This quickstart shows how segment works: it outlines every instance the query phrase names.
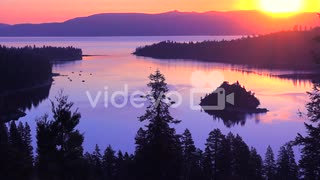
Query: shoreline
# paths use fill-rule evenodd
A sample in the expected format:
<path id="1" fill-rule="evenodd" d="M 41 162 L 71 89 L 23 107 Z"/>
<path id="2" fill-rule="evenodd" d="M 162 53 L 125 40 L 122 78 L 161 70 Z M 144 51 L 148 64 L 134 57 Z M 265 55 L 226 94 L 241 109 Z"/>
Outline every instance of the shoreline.
<path id="1" fill-rule="evenodd" d="M 138 57 L 145 57 L 162 60 L 186 60 L 210 63 L 224 63 L 252 68 L 283 69 L 292 70 L 305 70 L 320 69 L 320 40 L 316 40 L 320 35 L 320 31 L 316 30 L 310 31 L 284 31 L 263 35 L 243 38 L 234 40 L 216 41 L 189 42 L 163 41 L 148 45 L 137 47 L 132 54 Z"/>
<path id="2" fill-rule="evenodd" d="M 256 65 L 241 63 L 237 63 L 230 61 L 220 61 L 216 59 L 214 60 L 216 61 L 210 61 L 201 59 L 189 58 L 184 59 L 182 58 L 162 58 L 139 55 L 132 53 L 130 54 L 134 55 L 139 58 L 152 59 L 152 60 L 161 61 L 174 62 L 172 61 L 181 62 L 196 62 L 200 63 L 217 64 L 226 64 L 224 65 L 239 67 L 236 69 L 256 69 L 267 70 L 292 71 L 298 71 L 302 72 L 304 71 L 319 72 L 320 70 L 320 64 L 312 64 L 314 65 L 308 64 L 304 64 L 294 65 L 294 67 L 289 67 L 285 64 L 281 65 L 274 65 L 264 66 Z"/>
<path id="3" fill-rule="evenodd" d="M 41 88 L 46 86 L 51 85 L 54 80 L 52 78 L 51 80 L 47 80 L 47 81 L 40 84 L 28 87 L 21 88 L 14 90 L 7 91 L 2 93 L 0 93 L 0 97 L 5 96 L 6 96 L 17 93 L 25 91 L 33 90 L 34 89 Z M 53 73 L 52 77 L 55 77 L 57 73 Z"/>

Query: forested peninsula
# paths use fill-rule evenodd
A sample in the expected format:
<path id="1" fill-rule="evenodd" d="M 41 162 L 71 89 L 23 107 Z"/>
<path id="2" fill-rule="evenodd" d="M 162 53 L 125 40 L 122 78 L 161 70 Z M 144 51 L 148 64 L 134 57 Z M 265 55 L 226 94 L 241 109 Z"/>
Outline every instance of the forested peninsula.
<path id="1" fill-rule="evenodd" d="M 41 47 L 31 46 L 27 46 L 19 48 L 13 47 L 8 47 L 0 45 L 0 84 L 1 82 L 0 90 L 0 94 L 15 91 L 19 89 L 28 88 L 51 82 L 53 74 L 52 71 L 52 62 L 62 61 L 81 60 L 82 58 L 82 50 L 77 48 L 71 47 L 57 47 L 45 46 Z"/>
<path id="2" fill-rule="evenodd" d="M 184 43 L 169 41 L 165 41 L 158 43 L 137 48 L 133 54 L 138 56 L 149 57 L 159 59 L 184 59 L 200 61 L 237 64 L 263 68 L 278 68 L 295 69 L 314 68 L 320 64 L 320 29 L 317 28 L 309 31 L 286 31 L 263 35 L 255 35 L 229 41 L 224 40 L 218 41 L 188 42 Z"/>

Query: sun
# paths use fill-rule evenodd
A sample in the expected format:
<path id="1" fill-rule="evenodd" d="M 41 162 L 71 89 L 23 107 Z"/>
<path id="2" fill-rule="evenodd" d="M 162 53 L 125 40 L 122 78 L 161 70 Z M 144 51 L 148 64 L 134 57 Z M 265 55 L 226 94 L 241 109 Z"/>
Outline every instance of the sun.
<path id="1" fill-rule="evenodd" d="M 302 1 L 304 0 L 260 0 L 261 9 L 266 12 L 274 14 L 283 14 L 294 13 L 298 13 L 302 8 Z"/>

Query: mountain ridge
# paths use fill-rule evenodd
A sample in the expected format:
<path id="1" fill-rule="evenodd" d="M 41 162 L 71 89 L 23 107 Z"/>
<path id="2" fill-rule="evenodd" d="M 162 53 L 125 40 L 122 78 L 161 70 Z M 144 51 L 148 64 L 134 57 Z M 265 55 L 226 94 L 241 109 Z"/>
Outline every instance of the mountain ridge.
<path id="1" fill-rule="evenodd" d="M 0 23 L 0 28 L 4 27 L 9 26 L 8 24 Z"/>

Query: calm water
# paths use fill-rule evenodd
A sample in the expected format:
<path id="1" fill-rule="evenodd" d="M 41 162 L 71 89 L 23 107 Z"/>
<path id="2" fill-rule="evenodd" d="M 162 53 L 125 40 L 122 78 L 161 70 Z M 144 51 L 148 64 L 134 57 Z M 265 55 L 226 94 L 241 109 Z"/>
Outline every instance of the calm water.
<path id="1" fill-rule="evenodd" d="M 83 60 L 54 66 L 54 72 L 59 73 L 66 76 L 55 77 L 49 95 L 49 99 L 43 101 L 40 105 L 27 111 L 27 116 L 20 120 L 28 122 L 32 127 L 33 134 L 35 134 L 35 119 L 46 113 L 50 113 L 50 104 L 49 100 L 54 98 L 62 88 L 82 114 L 82 118 L 79 128 L 85 135 L 85 150 L 93 150 L 95 144 L 99 144 L 104 149 L 109 143 L 117 150 L 134 152 L 134 137 L 137 131 L 144 124 L 137 120 L 144 112 L 144 108 L 134 108 L 130 103 L 121 109 L 110 106 L 105 108 L 104 96 L 100 98 L 96 108 L 92 108 L 86 94 L 88 90 L 94 99 L 99 91 L 108 95 L 109 99 L 112 94 L 117 91 L 123 91 L 127 84 L 129 94 L 135 91 L 147 91 L 148 75 L 158 69 L 166 76 L 170 89 L 182 93 L 182 105 L 171 111 L 176 118 L 183 122 L 175 127 L 180 134 L 185 128 L 189 128 L 193 135 L 196 145 L 203 149 L 208 133 L 215 128 L 219 128 L 225 133 L 231 132 L 240 134 L 248 144 L 257 148 L 260 154 L 264 154 L 267 146 L 271 145 L 276 152 L 279 147 L 288 141 L 294 139 L 297 133 L 305 134 L 304 119 L 299 118 L 297 111 L 304 111 L 304 106 L 308 99 L 306 92 L 311 89 L 312 83 L 308 81 L 296 81 L 271 77 L 274 74 L 287 74 L 287 71 L 279 71 L 248 69 L 222 64 L 213 64 L 185 61 L 168 61 L 137 57 L 131 54 L 136 47 L 165 40 L 188 41 L 216 40 L 238 38 L 236 37 L 211 37 L 114 37 L 62 38 L 0 38 L 0 44 L 11 46 L 38 45 L 68 46 L 70 45 L 82 48 L 85 54 L 92 54 L 101 56 L 88 57 Z M 239 124 L 235 124 L 230 127 L 226 127 L 223 121 L 216 120 L 204 112 L 190 109 L 190 92 L 196 85 L 201 84 L 212 87 L 220 85 L 224 80 L 232 83 L 238 81 L 249 90 L 254 91 L 261 102 L 261 106 L 269 109 L 270 113 L 253 116 L 248 116 L 246 120 Z M 204 94 L 196 94 L 193 98 L 196 105 Z M 195 71 L 199 74 L 198 78 L 191 78 Z M 72 82 L 67 79 L 72 78 Z M 121 99 L 116 99 L 121 102 Z"/>

